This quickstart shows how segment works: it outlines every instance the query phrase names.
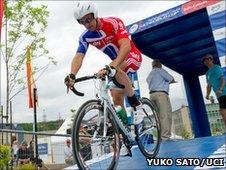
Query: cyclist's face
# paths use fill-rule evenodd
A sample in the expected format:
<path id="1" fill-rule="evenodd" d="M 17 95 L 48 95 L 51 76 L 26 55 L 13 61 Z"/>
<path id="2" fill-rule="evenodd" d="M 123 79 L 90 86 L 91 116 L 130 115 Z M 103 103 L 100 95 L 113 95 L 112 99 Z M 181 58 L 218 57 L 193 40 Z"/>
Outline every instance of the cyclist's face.
<path id="1" fill-rule="evenodd" d="M 78 22 L 86 27 L 86 29 L 90 30 L 91 31 L 95 31 L 97 27 L 97 23 L 95 18 L 94 18 L 93 14 L 88 14 L 86 15 L 79 20 Z"/>

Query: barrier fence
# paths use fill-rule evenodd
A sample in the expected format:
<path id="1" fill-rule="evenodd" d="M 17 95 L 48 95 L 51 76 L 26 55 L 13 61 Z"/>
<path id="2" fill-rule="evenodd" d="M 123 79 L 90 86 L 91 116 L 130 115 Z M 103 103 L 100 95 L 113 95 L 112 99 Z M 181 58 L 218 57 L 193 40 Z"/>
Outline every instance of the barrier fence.
<path id="1" fill-rule="evenodd" d="M 21 147 L 24 142 L 28 143 L 28 147 L 29 147 L 29 143 L 33 140 L 35 135 L 37 136 L 37 140 L 38 154 L 39 157 L 48 168 L 46 169 L 61 169 L 68 166 L 70 166 L 65 163 L 65 159 L 64 152 L 66 146 L 66 142 L 64 142 L 68 139 L 72 139 L 70 134 L 57 134 L 42 132 L 34 132 L 28 131 L 18 130 L 0 129 L 0 144 L 6 145 L 10 146 L 12 150 L 13 150 L 12 141 L 11 143 L 12 137 L 18 139 L 19 134 L 23 134 L 23 140 L 18 140 L 18 146 Z M 13 157 L 13 152 L 12 153 L 12 159 Z M 5 140 L 7 139 L 8 141 Z"/>

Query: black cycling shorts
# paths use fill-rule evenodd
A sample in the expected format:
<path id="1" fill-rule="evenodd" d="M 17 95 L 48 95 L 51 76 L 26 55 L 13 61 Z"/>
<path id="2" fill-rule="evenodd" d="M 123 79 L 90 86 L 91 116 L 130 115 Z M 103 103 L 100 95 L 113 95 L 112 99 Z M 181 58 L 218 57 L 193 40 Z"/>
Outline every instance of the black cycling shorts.
<path id="1" fill-rule="evenodd" d="M 222 109 L 226 109 L 226 95 L 222 96 L 221 95 L 218 99 L 219 103 L 219 107 Z"/>

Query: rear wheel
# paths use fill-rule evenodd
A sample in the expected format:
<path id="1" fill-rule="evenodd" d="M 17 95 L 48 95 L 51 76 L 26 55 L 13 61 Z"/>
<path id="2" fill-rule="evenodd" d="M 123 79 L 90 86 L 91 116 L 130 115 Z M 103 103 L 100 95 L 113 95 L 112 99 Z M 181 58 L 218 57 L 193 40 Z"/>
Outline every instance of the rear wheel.
<path id="1" fill-rule="evenodd" d="M 150 158 L 152 158 L 156 156 L 159 150 L 161 140 L 160 135 L 160 126 L 159 121 L 155 107 L 150 100 L 146 98 L 142 98 L 141 100 L 143 105 L 144 113 L 145 113 L 144 120 L 141 124 L 137 125 L 135 125 L 135 128 L 136 140 L 139 148 L 145 157 Z"/>
<path id="2" fill-rule="evenodd" d="M 120 146 L 119 139 L 119 135 L 117 126 L 111 112 L 107 109 L 107 114 L 108 116 L 105 123 L 106 127 L 105 129 L 104 126 L 103 107 L 98 100 L 90 100 L 83 104 L 78 111 L 75 118 L 72 131 L 72 137 L 73 153 L 77 164 L 79 169 L 111 169 L 116 168 L 119 157 Z"/>

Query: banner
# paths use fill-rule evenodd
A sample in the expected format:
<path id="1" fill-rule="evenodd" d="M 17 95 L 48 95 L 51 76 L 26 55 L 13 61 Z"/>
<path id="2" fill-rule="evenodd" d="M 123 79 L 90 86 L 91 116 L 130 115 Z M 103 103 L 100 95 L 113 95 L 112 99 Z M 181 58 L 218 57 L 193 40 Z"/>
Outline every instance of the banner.
<path id="1" fill-rule="evenodd" d="M 201 10 L 199 9 L 206 8 L 208 6 L 212 5 L 218 2 L 220 2 L 220 0 L 192 0 L 182 5 L 182 10 L 184 14 L 188 14 L 193 12 L 196 11 Z"/>
<path id="2" fill-rule="evenodd" d="M 127 25 L 127 30 L 128 30 L 130 34 L 134 34 L 150 28 L 168 21 L 172 20 L 181 16 L 183 16 L 180 5 L 179 7 L 175 7 L 159 14 L 155 15 L 140 21 L 136 23 L 132 24 L 128 26 Z"/>
<path id="3" fill-rule="evenodd" d="M 4 0 L 0 0 L 0 39 L 1 37 L 1 33 L 2 25 L 2 21 L 4 8 Z"/>
<path id="4" fill-rule="evenodd" d="M 26 61 L 27 77 L 28 93 L 29 104 L 29 108 L 33 108 L 34 106 L 33 107 L 34 101 L 34 97 L 33 90 L 35 87 L 34 79 L 33 76 L 32 63 L 31 48 L 30 46 L 27 47 L 26 56 Z"/>

